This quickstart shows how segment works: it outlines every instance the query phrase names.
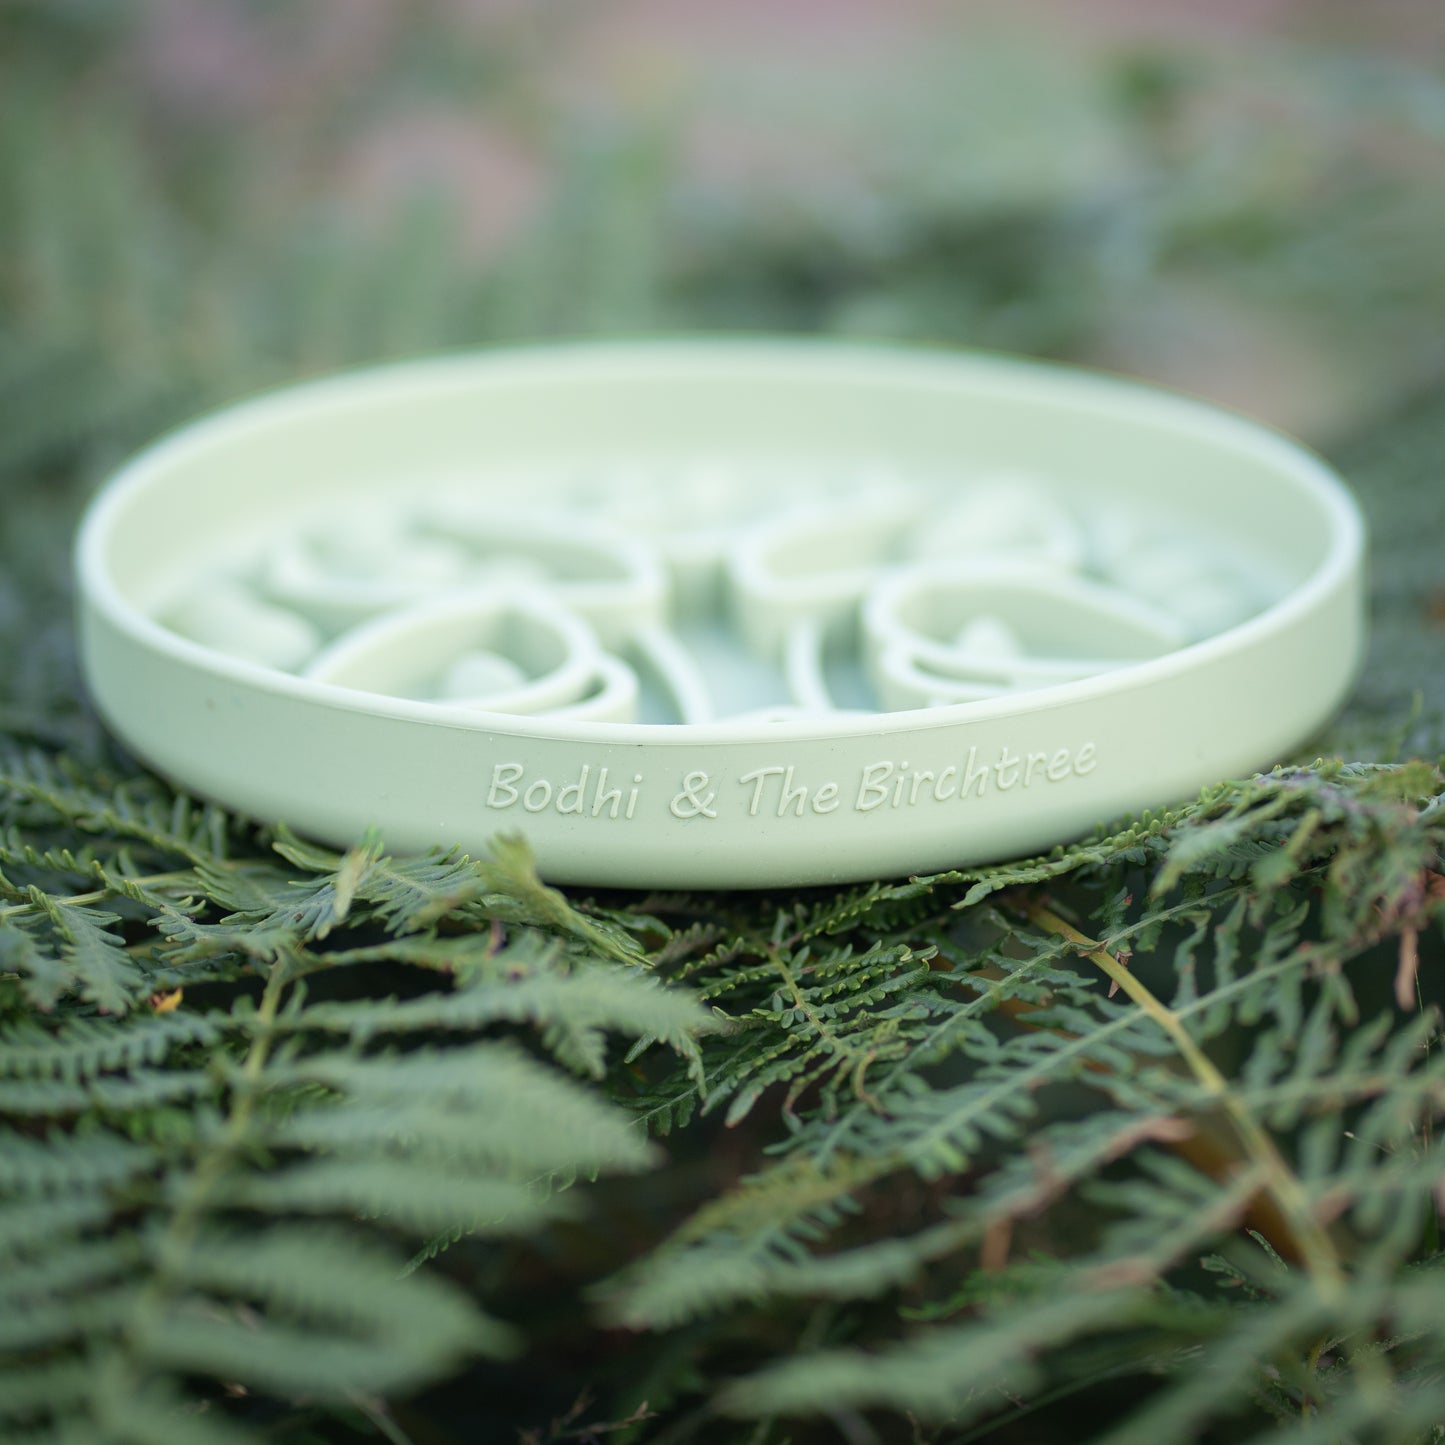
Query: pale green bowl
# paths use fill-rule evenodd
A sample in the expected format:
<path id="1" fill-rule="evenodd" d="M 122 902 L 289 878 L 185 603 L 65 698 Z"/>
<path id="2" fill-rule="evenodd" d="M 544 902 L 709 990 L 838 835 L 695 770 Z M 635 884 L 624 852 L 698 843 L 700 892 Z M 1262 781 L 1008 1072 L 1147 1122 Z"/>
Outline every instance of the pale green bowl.
<path id="1" fill-rule="evenodd" d="M 97 706 L 125 743 L 184 789 L 341 846 L 375 824 L 395 851 L 455 844 L 481 851 L 497 831 L 524 833 L 549 880 L 651 888 L 792 886 L 934 871 L 1043 850 L 1122 812 L 1176 801 L 1221 778 L 1271 766 L 1304 744 L 1345 695 L 1362 650 L 1362 527 L 1355 504 L 1324 464 L 1285 438 L 1207 406 L 1099 375 L 1001 358 L 809 342 L 704 340 L 561 346 L 423 360 L 277 391 L 186 427 L 133 460 L 96 496 L 77 542 L 83 664 Z M 308 609 L 288 548 L 343 549 L 366 527 L 380 579 L 350 576 L 367 632 L 335 638 L 336 613 Z M 383 691 L 362 690 L 372 645 L 389 669 Z M 440 683 L 456 634 L 475 647 Z M 1003 611 L 966 631 L 987 596 Z M 966 632 L 924 636 L 939 618 Z M 1014 618 L 1028 655 L 1011 653 Z"/>

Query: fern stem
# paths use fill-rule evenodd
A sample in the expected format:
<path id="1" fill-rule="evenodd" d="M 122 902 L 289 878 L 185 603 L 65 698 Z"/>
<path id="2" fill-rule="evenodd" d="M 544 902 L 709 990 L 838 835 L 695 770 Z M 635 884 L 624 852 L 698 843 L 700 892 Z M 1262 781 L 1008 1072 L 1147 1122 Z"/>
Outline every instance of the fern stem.
<path id="1" fill-rule="evenodd" d="M 868 1067 L 876 1057 L 876 1050 L 858 1048 L 829 1024 L 809 1001 L 778 949 L 770 949 L 771 960 L 788 990 L 795 1008 L 804 1015 L 817 1033 L 835 1053 L 852 1062 L 855 1095 L 876 1110 L 877 1102 L 864 1090 L 863 1079 Z"/>
<path id="2" fill-rule="evenodd" d="M 1329 1235 L 1314 1216 L 1303 1188 L 1269 1135 L 1231 1089 L 1228 1082 L 1187 1031 L 1181 1019 L 1104 947 L 1085 935 L 1044 904 L 1030 904 L 1027 915 L 1042 926 L 1072 943 L 1169 1035 L 1194 1076 L 1219 1105 L 1233 1125 L 1247 1155 L 1260 1171 L 1265 1190 L 1291 1229 L 1294 1243 L 1322 1303 L 1331 1307 L 1340 1305 L 1347 1290 L 1347 1279 L 1339 1253 Z M 1378 1410 L 1387 1410 L 1392 1390 L 1391 1375 L 1381 1359 L 1367 1347 L 1356 1353 L 1355 1362 L 1361 1388 L 1372 1397 Z M 1315 1378 L 1324 1341 L 1317 1341 L 1308 1354 L 1308 1378 Z M 1306 1389 L 1301 1402 L 1302 1417 L 1308 1419 L 1314 1404 Z"/>
<path id="3" fill-rule="evenodd" d="M 279 962 L 269 974 L 252 1026 L 250 1043 L 232 1094 L 232 1106 L 220 1136 L 199 1159 L 155 1249 L 156 1267 L 137 1301 L 126 1337 L 131 1350 L 110 1359 L 111 1374 L 106 1383 L 112 1387 L 133 1388 L 144 1373 L 134 1358 L 135 1346 L 145 1338 L 148 1322 L 162 1310 L 179 1271 L 180 1262 L 193 1247 L 203 1219 L 248 1134 L 255 1111 L 262 1076 L 273 1044 L 280 1007 L 292 972 Z"/>
<path id="4" fill-rule="evenodd" d="M 186 883 L 194 888 L 196 881 L 195 873 L 189 869 L 162 873 L 124 880 L 129 883 L 142 888 L 160 887 L 175 883 Z M 85 907 L 123 894 L 123 890 L 108 886 L 82 893 L 53 898 L 52 902 L 60 906 Z M 0 920 L 15 914 L 35 911 L 40 907 L 35 901 L 28 900 L 0 906 Z"/>
<path id="5" fill-rule="evenodd" d="M 273 1043 L 281 1001 L 292 974 L 280 962 L 271 970 L 255 1016 L 250 1045 L 243 1061 L 237 1086 L 233 1090 L 233 1105 L 224 1129 L 214 1148 L 201 1159 L 167 1231 L 168 1239 L 162 1242 L 162 1261 L 169 1246 L 184 1252 L 190 1244 L 217 1185 L 221 1182 L 249 1131 L 260 1091 L 259 1086 Z"/>
<path id="6" fill-rule="evenodd" d="M 1248 1157 L 1260 1168 L 1266 1190 L 1291 1227 L 1297 1247 L 1326 1302 L 1335 1303 L 1343 1296 L 1346 1280 L 1340 1256 L 1328 1234 L 1314 1216 L 1304 1190 L 1269 1135 L 1231 1089 L 1229 1083 L 1187 1031 L 1179 1017 L 1110 952 L 1041 903 L 1029 906 L 1029 916 L 1042 926 L 1072 943 L 1138 1006 L 1168 1034 L 1198 1082 L 1219 1105 L 1231 1121 Z"/>

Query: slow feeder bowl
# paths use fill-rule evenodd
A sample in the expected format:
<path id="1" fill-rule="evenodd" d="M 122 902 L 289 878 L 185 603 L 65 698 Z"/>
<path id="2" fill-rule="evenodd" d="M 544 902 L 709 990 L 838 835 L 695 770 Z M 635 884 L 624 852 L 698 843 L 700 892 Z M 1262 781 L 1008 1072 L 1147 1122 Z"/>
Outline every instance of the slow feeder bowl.
<path id="1" fill-rule="evenodd" d="M 395 851 L 455 844 L 481 851 L 498 831 L 525 834 L 547 879 L 597 885 L 705 888 L 813 884 L 938 870 L 1040 851 L 1125 811 L 1173 802 L 1218 779 L 1272 764 L 1303 743 L 1346 693 L 1362 647 L 1361 520 L 1341 484 L 1314 456 L 1266 429 L 1200 404 L 1081 371 L 991 357 L 785 341 L 573 345 L 419 361 L 293 387 L 194 423 L 141 454 L 99 492 L 77 542 L 83 662 L 97 706 L 126 744 L 185 789 L 342 847 L 375 824 Z"/>

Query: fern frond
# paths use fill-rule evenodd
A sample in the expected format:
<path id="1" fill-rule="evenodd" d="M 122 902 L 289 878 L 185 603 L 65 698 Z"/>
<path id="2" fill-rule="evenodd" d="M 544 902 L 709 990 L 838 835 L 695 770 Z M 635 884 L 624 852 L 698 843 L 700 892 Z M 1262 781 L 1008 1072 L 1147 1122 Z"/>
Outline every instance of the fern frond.
<path id="1" fill-rule="evenodd" d="M 249 877 L 246 901 L 233 897 L 238 917 L 259 918 L 286 909 L 302 938 L 322 939 L 347 919 L 356 900 L 371 905 L 366 913 L 393 934 L 418 931 L 478 896 L 484 887 L 471 860 L 453 850 L 406 860 L 388 858 L 380 840 L 372 836 L 341 856 L 301 842 L 283 831 L 273 847 L 286 860 L 318 875 L 300 885 L 293 874 L 275 870 L 269 879 L 256 872 Z"/>
<path id="2" fill-rule="evenodd" d="M 542 1195 L 535 1186 L 485 1170 L 468 1170 L 456 1159 L 430 1157 L 419 1147 L 373 1151 L 357 1144 L 357 1153 L 314 1158 L 268 1174 L 249 1177 L 231 1190 L 232 1202 L 265 1214 L 282 1213 L 347 1215 L 376 1220 L 420 1237 L 454 1229 L 473 1236 L 494 1232 L 514 1234 L 572 1212 L 566 1194 Z"/>
<path id="3" fill-rule="evenodd" d="M 475 1030 L 500 1022 L 526 1023 L 542 1029 L 542 1044 L 570 1069 L 598 1078 L 603 1076 L 608 1034 L 621 1033 L 645 1043 L 657 1042 L 692 1059 L 697 1053 L 696 1038 L 722 1026 L 686 993 L 664 987 L 652 978 L 583 964 L 557 969 L 529 943 L 486 955 L 486 975 L 451 991 L 402 1001 L 319 1004 L 308 1012 L 307 1026 L 345 1033 L 363 1042 L 382 1032 L 399 1034 L 437 1030 Z M 335 961 L 352 962 L 359 958 L 390 957 L 412 962 L 446 963 L 464 972 L 470 967 L 465 941 L 433 940 L 402 948 L 390 945 L 333 956 Z"/>
<path id="4" fill-rule="evenodd" d="M 111 928 L 120 921 L 118 914 L 55 899 L 37 887 L 32 887 L 29 900 L 49 921 L 60 944 L 59 955 L 65 974 L 65 989 L 94 1004 L 103 1012 L 118 1014 L 126 1012 L 148 990 L 148 981 L 142 969 L 129 957 L 124 941 Z"/>
<path id="5" fill-rule="evenodd" d="M 0 1033 L 0 1076 L 24 1079 L 53 1079 L 69 1082 L 87 1081 L 106 1071 L 128 1071 L 163 1062 L 175 1050 L 188 1046 L 205 1047 L 220 1038 L 225 1029 L 211 1015 L 189 1012 L 139 1015 L 120 1030 L 104 1020 L 72 1019 L 54 1033 L 30 1023 L 12 1026 Z"/>
<path id="6" fill-rule="evenodd" d="M 73 973 L 55 951 L 42 946 L 26 918 L 0 916 L 0 969 L 19 980 L 24 995 L 36 1010 L 47 1012 L 54 1008 L 76 981 Z"/>
<path id="7" fill-rule="evenodd" d="M 0 1281 L 0 1314 L 17 1323 L 22 1321 L 27 1307 L 70 1294 L 98 1290 L 131 1273 L 136 1265 L 136 1241 L 129 1239 L 90 1239 L 83 1242 L 75 1242 L 65 1251 L 48 1251 L 40 1258 L 9 1265 Z M 23 1336 L 12 1335 L 8 1342 L 12 1348 L 23 1341 Z"/>
<path id="8" fill-rule="evenodd" d="M 357 1391 L 389 1392 L 412 1385 L 472 1351 L 505 1352 L 514 1344 L 511 1333 L 483 1316 L 461 1292 L 421 1274 L 399 1279 L 403 1260 L 359 1236 L 349 1239 L 335 1230 L 273 1225 L 264 1232 L 244 1237 L 215 1231 L 198 1234 L 182 1255 L 165 1250 L 156 1261 L 173 1287 L 174 1302 L 144 1319 L 138 1339 L 140 1355 L 179 1369 L 252 1384 L 274 1393 L 340 1398 Z M 265 1313 L 264 1327 L 248 1315 L 258 1306 Z"/>
<path id="9" fill-rule="evenodd" d="M 49 1414 L 56 1400 L 82 1401 L 90 1385 L 93 1369 L 89 1362 L 80 1360 L 64 1360 L 57 1364 L 36 1362 L 23 1374 L 13 1373 L 5 1380 L 5 1389 L 0 1392 L 0 1423 L 15 1426 L 33 1416 Z M 6 1436 L 10 1440 L 31 1438 L 26 1434 Z"/>
<path id="10" fill-rule="evenodd" d="M 0 1130 L 0 1190 L 18 1197 L 97 1190 L 119 1185 L 153 1168 L 156 1161 L 152 1151 L 108 1133 L 58 1134 L 44 1141 L 6 1130 Z"/>
<path id="11" fill-rule="evenodd" d="M 562 893 L 542 883 L 536 872 L 534 859 L 524 839 L 502 836 L 491 839 L 489 858 L 477 864 L 480 879 L 491 892 L 481 900 L 489 914 L 507 920 L 545 926 L 572 935 L 604 957 L 623 963 L 638 964 L 645 962 L 646 955 L 630 934 L 600 918 L 590 917 L 573 907 Z"/>
<path id="12" fill-rule="evenodd" d="M 404 1054 L 359 1058 L 346 1054 L 320 1054 L 274 1069 L 275 1084 L 319 1083 L 343 1096 L 345 1104 L 299 1108 L 266 1132 L 271 1143 L 323 1151 L 389 1148 L 501 1166 L 526 1178 L 559 1170 L 642 1169 L 653 1160 L 652 1148 L 627 1120 L 516 1050 L 497 1043 L 445 1050 L 423 1049 Z"/>
<path id="13" fill-rule="evenodd" d="M 316 1400 L 409 1389 L 475 1355 L 507 1352 L 516 1335 L 433 1270 L 413 1270 L 385 1237 L 463 1239 L 527 1235 L 577 1211 L 576 1176 L 645 1170 L 657 1155 L 632 1118 L 496 1034 L 526 1032 L 566 1065 L 602 1076 L 610 1038 L 635 1048 L 660 1040 L 695 1067 L 697 1034 L 714 1025 L 694 999 L 637 968 L 604 964 L 578 946 L 591 923 L 570 911 L 553 919 L 567 942 L 518 927 L 502 947 L 486 910 L 467 914 L 484 890 L 474 863 L 448 856 L 393 862 L 371 841 L 299 877 L 259 857 L 208 857 L 154 885 L 128 886 L 134 861 L 118 852 L 108 864 L 59 850 L 22 849 L 24 864 L 56 888 L 59 871 L 85 872 L 127 907 L 155 907 L 151 923 L 165 967 L 136 984 L 131 1003 L 157 978 L 212 978 L 228 955 L 263 967 L 268 980 L 259 1001 L 244 991 L 231 1009 L 173 1009 L 11 1026 L 0 1040 L 0 1111 L 27 1120 L 27 1132 L 0 1132 L 0 1254 L 7 1256 L 5 1346 L 18 1370 L 43 1361 L 53 1385 L 83 1358 L 101 1362 L 80 1399 L 24 1394 L 19 1420 L 121 1445 L 130 1420 L 150 1422 L 154 1439 L 185 1438 L 182 1418 L 166 1412 L 201 1380 Z M 34 882 L 1 920 L 27 941 L 46 928 L 89 969 L 98 950 L 120 948 L 119 915 L 95 908 L 96 895 L 54 894 Z M 431 989 L 409 1000 L 310 1000 L 298 979 L 344 975 L 348 965 L 402 967 L 426 965 Z M 326 953 L 324 943 L 341 923 L 379 941 Z M 482 929 L 445 939 L 415 926 L 445 915 Z M 26 805 L 75 804 L 54 777 Z M 450 1046 L 414 1046 L 417 1035 L 440 1030 Z M 156 816 L 128 831 L 157 844 Z M 218 1413 L 214 1436 L 236 1434 Z M 172 843 L 191 823 L 176 813 Z"/>
<path id="14" fill-rule="evenodd" d="M 136 780 L 118 788 L 109 777 L 92 773 L 40 750 L 6 750 L 0 758 L 0 787 L 10 806 L 22 812 L 13 824 L 32 829 L 54 823 L 72 826 L 87 834 L 99 835 L 143 845 L 163 857 L 181 856 L 192 863 L 226 857 L 230 817 L 214 805 L 199 805 L 149 780 Z"/>
<path id="15" fill-rule="evenodd" d="M 843 1350 L 790 1360 L 726 1387 L 719 1396 L 719 1406 L 729 1413 L 748 1417 L 809 1414 L 824 1400 L 832 1410 L 884 1406 L 957 1425 L 973 1422 L 997 1407 L 999 1401 L 1027 1393 L 1042 1378 L 1036 1362 L 1038 1350 L 1056 1348 L 1083 1333 L 1126 1322 L 1137 1311 L 1142 1291 L 1128 1289 L 1075 1293 L 1031 1302 L 1005 1315 L 995 1314 L 975 1324 L 937 1329 L 875 1354 Z"/>
<path id="16" fill-rule="evenodd" d="M 114 1116 L 196 1101 L 215 1092 L 215 1080 L 208 1072 L 172 1069 L 132 1073 L 121 1079 L 102 1077 L 81 1085 L 52 1079 L 0 1080 L 0 1113 L 17 1117 L 30 1116 L 64 1117 L 92 1109 Z"/>
<path id="17" fill-rule="evenodd" d="M 101 1224 L 109 1217 L 109 1207 L 103 1187 L 98 1186 L 93 1189 L 77 1189 L 58 1197 L 13 1197 L 0 1206 L 0 1258 L 11 1258 L 33 1254 L 49 1242 L 73 1237 L 83 1229 Z M 19 1191 L 12 1188 L 11 1194 L 18 1196 Z"/>

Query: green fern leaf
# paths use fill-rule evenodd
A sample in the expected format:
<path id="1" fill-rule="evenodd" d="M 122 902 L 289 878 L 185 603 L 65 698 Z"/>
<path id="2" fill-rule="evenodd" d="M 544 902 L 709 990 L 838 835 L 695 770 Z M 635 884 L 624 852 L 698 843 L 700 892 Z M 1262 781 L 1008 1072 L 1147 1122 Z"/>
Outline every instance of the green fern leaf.
<path id="1" fill-rule="evenodd" d="M 874 1354 L 842 1350 L 789 1360 L 731 1385 L 720 1394 L 719 1406 L 728 1413 L 748 1417 L 811 1413 L 824 1400 L 832 1411 L 883 1406 L 931 1420 L 946 1420 L 956 1427 L 977 1420 L 996 1407 L 996 1401 L 1029 1392 L 1040 1380 L 1036 1351 L 1068 1342 L 1081 1333 L 1127 1319 L 1138 1305 L 1138 1290 L 1114 1290 L 1095 1293 L 1079 1292 L 1039 1301 L 971 1325 L 939 1328 Z"/>
<path id="2" fill-rule="evenodd" d="M 420 1273 L 400 1279 L 402 1260 L 361 1239 L 343 1240 L 335 1231 L 273 1225 L 263 1235 L 201 1234 L 181 1258 L 164 1256 L 157 1262 L 198 1293 L 143 1324 L 138 1342 L 143 1355 L 172 1369 L 188 1369 L 290 1395 L 342 1398 L 359 1391 L 387 1392 L 414 1386 L 475 1350 L 502 1354 L 515 1346 L 512 1334 L 480 1313 L 460 1291 Z M 262 1323 L 249 1316 L 246 1306 L 263 1308 Z"/>
<path id="3" fill-rule="evenodd" d="M 61 1135 L 42 1141 L 6 1130 L 0 1130 L 0 1190 L 24 1196 L 93 1190 L 121 1184 L 154 1167 L 154 1156 L 147 1148 L 127 1142 L 111 1134 Z"/>
<path id="4" fill-rule="evenodd" d="M 511 1047 L 494 1043 L 447 1050 L 422 1049 L 407 1054 L 361 1059 L 342 1054 L 321 1054 L 275 1069 L 273 1079 L 280 1084 L 319 1083 L 345 1097 L 345 1107 L 300 1108 L 268 1131 L 273 1142 L 319 1150 L 400 1147 L 426 1155 L 487 1162 L 528 1177 L 560 1170 L 641 1170 L 655 1161 L 652 1149 L 626 1119 Z"/>
<path id="5" fill-rule="evenodd" d="M 41 1012 L 51 1012 L 75 983 L 73 972 L 55 952 L 42 948 L 25 922 L 18 918 L 0 916 L 0 971 L 19 977 L 25 995 L 32 1007 Z"/>
<path id="6" fill-rule="evenodd" d="M 242 1182 L 230 1194 L 235 1203 L 265 1213 L 292 1212 L 376 1219 L 421 1237 L 455 1229 L 470 1234 L 531 1232 L 544 1222 L 574 1212 L 565 1195 L 543 1196 L 528 1184 L 484 1170 L 467 1170 L 459 1161 L 431 1158 L 414 1149 L 403 1153 L 318 1158 Z"/>
<path id="7" fill-rule="evenodd" d="M 54 899 L 37 887 L 30 889 L 31 901 L 49 920 L 62 943 L 60 954 L 68 975 L 66 992 L 73 992 L 108 1013 L 123 1014 L 146 992 L 149 983 L 143 971 L 127 954 L 124 942 L 110 927 L 119 921 L 119 915 Z"/>
<path id="8" fill-rule="evenodd" d="M 144 1014 L 131 1017 L 123 1030 L 104 1020 L 74 1018 L 54 1033 L 31 1024 L 14 1026 L 0 1034 L 0 1076 L 19 1078 L 52 1078 L 69 1082 L 86 1081 L 105 1071 L 126 1071 L 163 1062 L 173 1051 L 188 1046 L 203 1048 L 216 1042 L 225 1030 L 211 1015 L 180 1011 L 166 1014 Z"/>

